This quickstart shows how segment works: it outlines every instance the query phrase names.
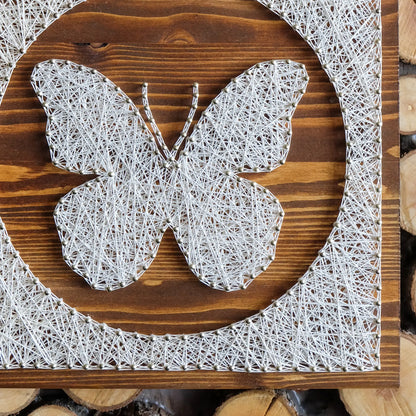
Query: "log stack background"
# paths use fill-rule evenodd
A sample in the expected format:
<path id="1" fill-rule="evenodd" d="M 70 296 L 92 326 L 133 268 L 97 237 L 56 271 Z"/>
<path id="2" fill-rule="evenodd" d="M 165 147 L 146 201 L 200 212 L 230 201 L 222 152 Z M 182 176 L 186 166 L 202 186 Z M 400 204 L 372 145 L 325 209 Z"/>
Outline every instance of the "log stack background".
<path id="1" fill-rule="evenodd" d="M 410 333 L 416 333 L 416 143 L 416 112 L 416 65 L 416 33 L 416 3 L 412 0 L 400 0 L 401 11 L 400 22 L 401 41 L 400 52 L 403 61 L 400 65 L 402 95 L 401 118 L 402 191 L 402 293 L 401 314 L 403 335 L 401 344 L 402 384 L 400 388 L 379 390 L 347 389 L 339 392 L 335 390 L 310 390 L 301 392 L 262 390 L 241 392 L 222 390 L 81 390 L 69 389 L 65 390 L 5 389 L 0 390 L 0 416 L 15 414 L 23 416 L 63 416 L 67 415 L 86 416 L 99 415 L 128 416 L 276 416 L 311 415 L 341 416 L 348 415 L 416 415 L 416 338 Z M 413 204 L 415 215 L 413 219 Z"/>

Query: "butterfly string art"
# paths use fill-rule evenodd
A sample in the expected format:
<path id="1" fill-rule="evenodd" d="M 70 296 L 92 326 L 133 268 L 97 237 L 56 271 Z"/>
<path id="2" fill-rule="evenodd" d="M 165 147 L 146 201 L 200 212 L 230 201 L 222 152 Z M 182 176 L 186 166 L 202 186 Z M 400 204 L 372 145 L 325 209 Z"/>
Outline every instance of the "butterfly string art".
<path id="1" fill-rule="evenodd" d="M 215 380 L 199 372 L 187 377 L 177 372 L 194 370 L 255 373 L 246 375 L 222 374 L 215 377 L 216 387 L 293 386 L 303 388 L 306 379 L 356 387 L 354 379 L 365 385 L 394 379 L 398 354 L 391 341 L 396 318 L 390 292 L 388 306 L 381 317 L 382 279 L 389 289 L 395 286 L 394 268 L 389 252 L 381 258 L 382 216 L 382 44 L 382 16 L 382 0 L 253 0 L 254 5 L 264 7 L 287 24 L 315 53 L 339 101 L 346 142 L 344 190 L 336 222 L 315 259 L 288 291 L 257 313 L 223 327 L 194 333 L 155 335 L 127 331 L 96 320 L 61 299 L 34 274 L 14 246 L 4 224 L 0 219 L 0 368 L 6 370 L 8 383 L 26 384 L 32 373 L 23 376 L 19 369 L 33 370 L 42 382 L 39 370 L 139 370 L 138 375 L 123 375 L 123 382 L 146 383 L 142 371 L 176 372 L 172 374 L 150 374 L 146 380 L 185 386 L 196 380 L 206 387 Z M 240 172 L 269 172 L 285 161 L 290 143 L 290 118 L 307 82 L 303 66 L 290 62 L 261 63 L 235 79 L 211 104 L 188 137 L 194 112 L 192 108 L 178 148 L 167 149 L 152 117 L 144 86 L 145 113 L 151 120 L 146 124 L 135 106 L 112 82 L 96 71 L 63 60 L 39 64 L 31 79 L 48 116 L 47 133 L 53 163 L 72 172 L 96 174 L 97 178 L 73 190 L 57 205 L 55 218 L 66 262 L 94 288 L 110 290 L 133 283 L 151 265 L 166 229 L 171 228 L 191 269 L 203 282 L 218 289 L 236 290 L 245 287 L 273 261 L 283 210 L 273 194 L 256 184 L 239 177 Z M 0 3 L 0 103 L 21 57 L 43 32 L 63 14 L 85 0 L 17 0 Z M 394 5 L 389 0 L 383 1 L 388 31 L 394 33 Z M 389 103 L 384 124 L 390 125 L 394 117 Z M 387 213 L 386 235 L 391 234 L 392 215 Z M 97 379 L 83 371 L 76 377 L 85 380 Z M 62 375 L 48 372 L 48 380 L 62 380 Z M 193 106 L 197 105 L 198 86 L 194 86 Z M 385 57 L 392 62 L 392 48 Z M 382 262 L 387 277 L 381 278 Z M 382 322 L 387 337 L 381 337 Z M 111 373 L 99 380 L 110 380 Z"/>
<path id="2" fill-rule="evenodd" d="M 53 163 L 57 167 L 82 174 L 97 174 L 96 178 L 74 189 L 61 199 L 54 213 L 65 261 L 95 289 L 112 291 L 134 283 L 148 269 L 156 255 L 164 233 L 170 227 L 190 268 L 200 281 L 214 289 L 233 291 L 246 288 L 273 261 L 284 212 L 277 198 L 265 188 L 249 180 L 239 177 L 239 173 L 272 171 L 284 163 L 288 153 L 292 134 L 291 118 L 307 86 L 308 78 L 304 65 L 290 61 L 274 61 L 257 64 L 233 80 L 213 101 L 204 112 L 188 138 L 188 134 L 198 103 L 198 85 L 194 84 L 191 111 L 178 140 L 171 151 L 166 145 L 152 115 L 147 96 L 147 83 L 143 87 L 144 109 L 154 134 L 150 131 L 136 106 L 114 83 L 97 71 L 68 61 L 50 60 L 37 65 L 32 74 L 32 85 L 48 116 L 46 134 Z"/>

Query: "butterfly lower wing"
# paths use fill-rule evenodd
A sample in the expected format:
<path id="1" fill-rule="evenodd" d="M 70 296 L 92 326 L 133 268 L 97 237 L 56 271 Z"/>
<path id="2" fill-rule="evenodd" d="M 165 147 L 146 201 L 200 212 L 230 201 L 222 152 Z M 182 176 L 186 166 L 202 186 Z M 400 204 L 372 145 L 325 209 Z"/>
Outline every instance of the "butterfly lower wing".
<path id="1" fill-rule="evenodd" d="M 264 271 L 274 259 L 277 240 L 284 213 L 280 204 L 273 194 L 259 185 L 233 175 L 227 176 L 221 173 L 208 171 L 202 176 L 197 177 L 192 169 L 187 170 L 185 166 L 181 180 L 185 197 L 180 207 L 175 232 L 175 236 L 193 272 L 202 282 L 215 289 L 230 291 L 246 288 L 254 278 Z"/>
<path id="2" fill-rule="evenodd" d="M 160 211 L 162 193 L 158 187 L 150 182 L 152 177 L 145 178 L 143 174 L 142 177 L 121 181 L 116 177 L 99 178 L 74 189 L 61 199 L 55 210 L 54 216 L 61 241 L 64 259 L 73 270 L 84 278 L 94 289 L 110 291 L 124 287 L 136 281 L 147 269 L 155 257 L 166 227 L 162 219 L 164 215 Z"/>

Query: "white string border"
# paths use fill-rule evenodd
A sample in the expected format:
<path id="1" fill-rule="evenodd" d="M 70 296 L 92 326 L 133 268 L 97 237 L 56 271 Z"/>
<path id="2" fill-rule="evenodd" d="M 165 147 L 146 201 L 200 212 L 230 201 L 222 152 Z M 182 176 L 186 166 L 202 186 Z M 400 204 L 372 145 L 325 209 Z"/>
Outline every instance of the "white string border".
<path id="1" fill-rule="evenodd" d="M 2 280 L 0 286 L 2 327 L 0 331 L 0 365 L 4 368 L 149 369 L 182 371 L 198 369 L 224 371 L 270 372 L 279 371 L 372 371 L 380 368 L 381 279 L 380 270 L 381 246 L 381 21 L 380 0 L 316 0 L 294 0 L 272 1 L 256 0 L 280 16 L 306 40 L 317 54 L 339 97 L 346 131 L 347 149 L 346 185 L 338 219 L 327 242 L 306 274 L 283 296 L 263 311 L 245 320 L 217 330 L 187 335 L 146 336 L 111 328 L 79 313 L 54 295 L 35 278 L 12 245 L 2 224 L 0 248 Z M 15 44 L 5 30 L 4 17 L 0 27 L 9 46 L 0 50 L 1 99 L 5 92 L 15 65 L 38 35 L 65 12 L 83 1 L 41 0 L 16 0 L 13 6 L 16 11 L 25 6 L 37 6 L 44 16 L 42 27 L 33 27 L 32 37 L 23 38 L 30 26 L 22 26 L 22 45 Z M 308 307 L 316 307 L 320 314 L 312 332 L 304 327 L 311 324 Z M 361 14 L 350 21 L 352 33 L 337 30 L 347 16 L 351 19 L 354 12 Z M 319 297 L 318 289 L 333 294 L 332 298 Z M 332 322 L 343 313 L 351 321 Z M 351 230 L 356 230 L 357 241 L 348 239 Z M 350 270 L 346 279 L 339 270 Z M 20 23 L 32 24 L 30 20 L 21 19 Z M 352 290 L 346 298 L 341 291 Z M 348 45 L 355 36 L 354 48 Z"/>

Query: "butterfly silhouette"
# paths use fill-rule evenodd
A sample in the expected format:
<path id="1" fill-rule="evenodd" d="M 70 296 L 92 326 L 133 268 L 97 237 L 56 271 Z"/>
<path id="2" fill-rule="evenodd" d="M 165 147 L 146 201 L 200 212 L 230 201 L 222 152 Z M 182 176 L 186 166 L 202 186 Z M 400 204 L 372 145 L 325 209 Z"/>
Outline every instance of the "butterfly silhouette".
<path id="1" fill-rule="evenodd" d="M 149 267 L 155 257 L 165 231 L 170 227 L 190 268 L 200 281 L 215 289 L 232 291 L 245 288 L 273 262 L 284 212 L 277 198 L 265 188 L 237 175 L 246 172 L 271 172 L 286 161 L 291 139 L 291 118 L 307 86 L 308 78 L 304 65 L 290 61 L 273 61 L 257 64 L 234 79 L 209 105 L 188 137 L 187 133 L 194 117 L 198 99 L 198 85 L 194 84 L 192 107 L 184 128 L 173 150 L 167 147 L 151 113 L 147 97 L 147 83 L 143 87 L 144 108 L 154 133 L 150 131 L 136 106 L 116 85 L 98 71 L 68 61 L 51 60 L 36 65 L 30 81 L 48 117 L 46 131 L 52 162 L 57 167 L 81 174 L 97 174 L 96 178 L 74 189 L 60 200 L 54 214 L 65 262 L 97 290 L 115 290 L 135 282 Z"/>

